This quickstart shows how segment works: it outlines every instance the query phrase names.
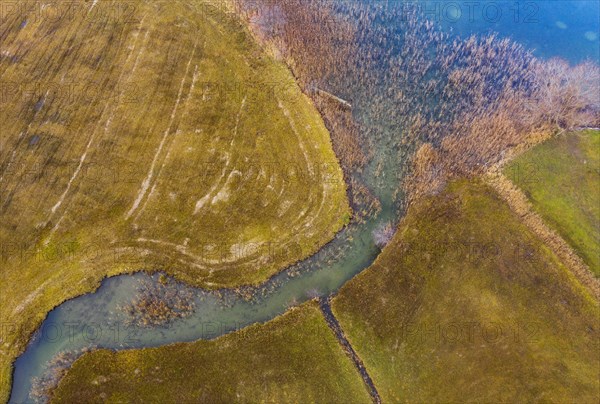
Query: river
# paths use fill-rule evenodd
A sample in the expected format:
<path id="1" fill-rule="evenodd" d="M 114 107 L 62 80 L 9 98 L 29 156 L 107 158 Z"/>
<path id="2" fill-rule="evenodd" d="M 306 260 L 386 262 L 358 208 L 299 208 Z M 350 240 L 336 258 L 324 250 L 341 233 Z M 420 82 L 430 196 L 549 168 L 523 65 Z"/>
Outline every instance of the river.
<path id="1" fill-rule="evenodd" d="M 143 273 L 113 277 L 105 280 L 97 291 L 69 300 L 50 312 L 24 353 L 16 361 L 10 403 L 28 402 L 33 379 L 44 375 L 54 357 L 60 352 L 78 352 L 87 348 L 124 349 L 159 346 L 171 343 L 213 338 L 254 323 L 267 321 L 285 312 L 290 306 L 297 305 L 309 299 L 334 293 L 346 282 L 371 264 L 380 252 L 373 239 L 373 230 L 388 224 L 396 225 L 403 212 L 402 193 L 397 193 L 406 167 L 399 163 L 399 155 L 403 155 L 402 134 L 395 129 L 379 131 L 380 135 L 372 139 L 373 157 L 362 172 L 352 174 L 356 180 L 366 185 L 381 204 L 381 211 L 361 224 L 353 223 L 341 232 L 314 256 L 287 269 L 271 279 L 259 289 L 252 300 L 248 301 L 232 291 L 209 292 L 177 283 L 177 289 L 193 293 L 196 307 L 190 316 L 173 321 L 167 326 L 143 327 L 127 326 L 125 314 L 118 308 L 129 303 L 142 281 L 158 282 L 159 274 L 151 276 Z M 493 30 L 536 49 L 536 55 L 542 57 L 560 56 L 575 64 L 586 59 L 598 60 L 598 1 L 445 2 L 429 1 L 427 5 L 429 16 L 444 28 L 462 36 L 473 33 L 484 33 Z M 363 124 L 385 126 L 385 122 L 369 122 L 370 117 L 368 100 L 353 99 L 354 113 Z M 476 9 L 468 8 L 474 3 L 481 5 Z M 500 17 L 495 9 L 502 9 Z"/>

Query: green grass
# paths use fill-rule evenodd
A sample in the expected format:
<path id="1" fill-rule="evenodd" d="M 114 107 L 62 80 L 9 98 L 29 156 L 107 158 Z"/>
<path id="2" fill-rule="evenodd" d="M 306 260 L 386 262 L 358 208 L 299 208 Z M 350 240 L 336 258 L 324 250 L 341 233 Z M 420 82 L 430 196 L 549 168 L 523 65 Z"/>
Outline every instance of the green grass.
<path id="1" fill-rule="evenodd" d="M 328 327 L 316 303 L 309 302 L 263 325 L 256 325 L 211 341 L 177 344 L 159 348 L 115 352 L 104 349 L 86 354 L 74 363 L 55 391 L 52 403 L 94 402 L 190 402 L 228 403 L 239 402 L 308 403 L 312 402 L 369 403 L 370 398 L 360 376 Z"/>
<path id="2" fill-rule="evenodd" d="M 49 310 L 67 299 L 93 290 L 103 277 L 140 270 L 163 270 L 188 283 L 212 289 L 259 283 L 288 265 L 313 253 L 342 227 L 349 212 L 343 178 L 324 123 L 309 99 L 301 92 L 287 68 L 267 55 L 252 39 L 244 26 L 227 14 L 200 1 L 134 2 L 135 7 L 119 11 L 124 3 L 99 1 L 88 14 L 92 2 L 68 2 L 77 11 L 58 18 L 36 18 L 36 7 L 26 8 L 30 13 L 7 13 L 2 19 L 0 70 L 3 86 L 0 114 L 0 296 L 0 321 L 14 331 L 0 335 L 1 400 L 7 397 L 9 366 Z"/>
<path id="3" fill-rule="evenodd" d="M 332 308 L 352 345 L 364 362 L 384 402 L 444 403 L 457 402 L 556 402 L 597 403 L 599 391 L 598 371 L 600 367 L 598 355 L 600 331 L 598 305 L 555 257 L 518 219 L 490 188 L 479 183 L 462 181 L 450 184 L 442 193 L 411 207 L 396 236 L 372 266 L 345 285 L 333 301 Z"/>
<path id="4" fill-rule="evenodd" d="M 588 130 L 580 132 L 574 132 L 562 134 L 534 148 L 518 158 L 506 167 L 505 174 L 519 187 L 523 190 L 530 199 L 536 210 L 571 246 L 590 267 L 596 276 L 600 276 L 600 131 Z"/>

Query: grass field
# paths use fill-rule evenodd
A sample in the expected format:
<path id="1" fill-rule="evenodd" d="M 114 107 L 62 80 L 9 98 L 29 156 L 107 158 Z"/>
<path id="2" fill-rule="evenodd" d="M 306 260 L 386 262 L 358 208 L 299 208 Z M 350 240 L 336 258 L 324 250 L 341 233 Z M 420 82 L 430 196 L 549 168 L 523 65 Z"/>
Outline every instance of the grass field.
<path id="1" fill-rule="evenodd" d="M 331 332 L 315 302 L 309 302 L 263 325 L 256 325 L 215 340 L 173 345 L 161 348 L 116 352 L 101 350 L 86 354 L 76 362 L 61 382 L 52 399 L 53 403 L 94 402 L 180 402 L 184 403 L 197 402 L 224 403 L 240 402 L 307 403 L 312 402 L 367 403 L 371 402 L 361 378 Z"/>
<path id="2" fill-rule="evenodd" d="M 331 146 L 329 135 L 317 111 L 296 84 L 288 69 L 265 54 L 251 39 L 245 28 L 228 14 L 200 1 L 83 2 L 56 2 L 40 13 L 41 2 L 30 2 L 33 7 L 3 8 L 1 27 L 0 80 L 3 88 L 0 113 L 0 284 L 2 333 L 0 346 L 1 400 L 7 397 L 9 366 L 48 311 L 64 300 L 95 289 L 103 277 L 138 270 L 162 270 L 192 284 L 208 288 L 233 287 L 261 282 L 287 265 L 309 255 L 334 236 L 350 213 L 342 173 Z M 58 7 L 71 6 L 69 13 Z"/>
<path id="3" fill-rule="evenodd" d="M 600 130 L 587 130 L 579 132 L 564 133 L 532 149 L 509 164 L 504 173 L 529 197 L 535 208 L 545 221 L 561 235 L 587 264 L 597 277 L 600 276 Z"/>
<path id="4" fill-rule="evenodd" d="M 462 181 L 450 184 L 445 191 L 410 208 L 395 237 L 372 266 L 345 285 L 333 301 L 332 308 L 347 336 L 368 370 L 384 402 L 444 403 L 457 402 L 562 402 L 596 403 L 600 386 L 598 379 L 600 360 L 598 356 L 600 330 L 598 305 L 554 256 L 518 219 L 490 188 L 479 183 Z"/>

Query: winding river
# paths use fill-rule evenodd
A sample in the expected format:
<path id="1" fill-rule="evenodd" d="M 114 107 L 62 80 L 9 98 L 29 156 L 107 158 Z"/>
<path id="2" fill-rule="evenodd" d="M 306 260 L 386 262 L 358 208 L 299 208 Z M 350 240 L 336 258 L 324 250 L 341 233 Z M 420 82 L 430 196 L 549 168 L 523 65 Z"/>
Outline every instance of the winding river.
<path id="1" fill-rule="evenodd" d="M 159 282 L 159 275 L 152 276 L 142 273 L 114 277 L 105 280 L 97 291 L 69 300 L 50 312 L 24 353 L 16 360 L 10 403 L 29 402 L 33 380 L 46 374 L 54 357 L 63 352 L 77 353 L 89 348 L 107 348 L 116 350 L 159 346 L 177 342 L 188 342 L 200 339 L 210 339 L 255 323 L 268 321 L 292 307 L 317 296 L 325 296 L 334 293 L 346 282 L 371 264 L 380 252 L 374 241 L 373 230 L 388 224 L 396 225 L 402 213 L 402 193 L 398 191 L 405 169 L 398 159 L 408 153 L 401 145 L 402 135 L 395 129 L 377 131 L 379 135 L 372 139 L 373 157 L 362 172 L 352 174 L 355 180 L 367 186 L 381 204 L 381 211 L 360 224 L 352 223 L 312 257 L 285 270 L 265 283 L 250 301 L 231 291 L 211 292 L 176 283 L 177 288 L 193 295 L 195 309 L 190 316 L 173 321 L 167 326 L 143 327 L 127 326 L 126 315 L 118 307 L 128 304 L 138 289 L 141 281 Z M 563 56 L 574 61 L 595 55 L 596 43 L 583 50 L 577 47 L 578 55 L 570 47 Z M 362 124 L 369 124 L 368 101 L 354 100 L 354 115 L 361 117 Z M 562 12 L 564 21 L 553 21 L 558 35 L 569 26 L 576 26 L 578 17 Z M 540 32 L 546 29 L 550 22 L 536 26 L 519 26 L 519 34 L 530 29 Z M 543 49 L 544 56 L 560 54 L 562 48 L 558 45 L 552 49 Z M 462 29 L 480 32 L 490 27 L 484 24 L 484 28 L 474 25 Z M 540 8 L 539 18 L 553 19 L 556 9 L 549 15 L 543 15 L 544 9 Z M 582 43 L 580 38 L 574 36 L 569 42 Z M 541 6 L 552 1 L 534 2 Z M 494 27 L 502 33 L 503 26 Z M 384 127 L 382 122 L 373 125 Z"/>
<path id="2" fill-rule="evenodd" d="M 151 276 L 144 273 L 118 276 L 104 280 L 100 288 L 95 292 L 67 301 L 50 312 L 25 352 L 16 360 L 15 367 L 11 403 L 27 401 L 33 378 L 42 376 L 48 369 L 48 364 L 59 352 L 78 352 L 85 348 L 96 347 L 115 349 L 154 347 L 176 342 L 184 342 L 215 337 L 257 322 L 265 322 L 283 313 L 290 307 L 315 297 L 328 295 L 336 291 L 347 281 L 372 263 L 380 251 L 374 242 L 372 233 L 379 226 L 394 222 L 398 216 L 399 206 L 393 196 L 397 188 L 401 165 L 396 164 L 397 152 L 390 139 L 379 139 L 375 147 L 376 155 L 361 176 L 381 203 L 381 212 L 360 225 L 351 225 L 339 233 L 332 242 L 323 247 L 316 255 L 278 274 L 261 287 L 253 300 L 249 301 L 230 291 L 211 292 L 177 283 L 179 289 L 192 292 L 195 300 L 195 310 L 191 316 L 171 322 L 168 326 L 146 327 L 126 326 L 126 315 L 118 307 L 127 305 L 139 287 L 142 280 L 158 282 L 159 274 Z M 381 162 L 385 175 L 376 176 L 374 171 Z"/>

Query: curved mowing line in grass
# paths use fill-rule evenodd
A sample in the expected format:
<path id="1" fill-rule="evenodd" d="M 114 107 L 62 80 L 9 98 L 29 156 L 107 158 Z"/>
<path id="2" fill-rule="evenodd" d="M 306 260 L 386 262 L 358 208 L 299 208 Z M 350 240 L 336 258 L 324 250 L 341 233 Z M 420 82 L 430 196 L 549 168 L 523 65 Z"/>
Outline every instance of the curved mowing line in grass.
<path id="1" fill-rule="evenodd" d="M 289 308 L 317 296 L 326 296 L 336 291 L 348 280 L 371 264 L 380 252 L 374 241 L 373 232 L 384 225 L 396 222 L 401 209 L 402 194 L 397 191 L 406 167 L 398 162 L 399 151 L 407 149 L 398 133 L 392 130 L 382 130 L 373 136 L 373 157 L 362 173 L 352 172 L 347 181 L 365 184 L 381 204 L 381 210 L 377 215 L 369 217 L 362 223 L 351 223 L 317 253 L 311 257 L 290 267 L 254 290 L 252 302 L 231 290 L 207 291 L 176 283 L 179 290 L 193 293 L 195 309 L 191 316 L 173 321 L 167 326 L 140 328 L 127 325 L 127 316 L 118 308 L 129 302 L 142 280 L 158 281 L 159 275 L 150 276 L 144 273 L 113 277 L 105 280 L 97 291 L 65 302 L 50 312 L 26 350 L 15 362 L 10 401 L 15 402 L 26 400 L 31 389 L 33 378 L 48 375 L 50 361 L 60 352 L 80 353 L 82 349 L 100 347 L 118 350 L 122 349 L 159 346 L 171 343 L 213 338 L 254 323 L 267 321 L 285 312 Z M 355 114 L 369 121 L 368 100 L 354 100 Z M 373 125 L 385 125 L 371 121 Z M 385 171 L 385 176 L 378 174 Z"/>
<path id="2" fill-rule="evenodd" d="M 15 362 L 10 402 L 27 401 L 34 378 L 48 375 L 52 359 L 62 352 L 78 354 L 84 349 L 98 347 L 121 349 L 159 346 L 171 343 L 213 338 L 256 322 L 265 322 L 284 312 L 289 308 L 317 296 L 324 296 L 336 291 L 348 280 L 371 264 L 380 251 L 373 239 L 373 231 L 397 220 L 402 194 L 397 192 L 405 167 L 398 163 L 399 151 L 407 149 L 398 133 L 391 130 L 383 130 L 373 137 L 373 158 L 361 173 L 353 172 L 347 181 L 365 184 L 381 204 L 381 210 L 376 216 L 367 218 L 363 223 L 351 223 L 315 255 L 290 267 L 253 291 L 254 300 L 250 301 L 231 290 L 207 291 L 176 283 L 178 290 L 193 293 L 195 309 L 191 316 L 173 321 L 167 326 L 141 328 L 128 326 L 126 314 L 118 308 L 129 303 L 143 279 L 158 283 L 159 275 L 150 276 L 144 273 L 113 277 L 105 280 L 97 291 L 65 302 L 50 312 L 26 350 Z M 369 121 L 368 100 L 354 100 L 355 114 Z M 296 123 L 290 115 L 290 105 L 280 104 L 293 132 Z M 296 220 L 288 226 L 297 226 Z"/>
<path id="3" fill-rule="evenodd" d="M 284 64 L 269 58 L 250 38 L 242 25 L 220 12 L 205 22 L 197 1 L 140 2 L 139 23 L 106 25 L 86 24 L 78 13 L 74 20 L 32 21 L 23 29 L 19 17 L 30 12 L 29 8 L 10 16 L 2 36 L 8 53 L 19 55 L 11 60 L 0 54 L 0 74 L 5 81 L 84 82 L 98 80 L 98 88 L 90 95 L 78 87 L 67 97 L 40 91 L 40 98 L 24 95 L 1 107 L 2 134 L 0 144 L 0 297 L 1 336 L 0 401 L 8 399 L 10 366 L 49 310 L 69 298 L 96 289 L 103 277 L 131 271 L 163 269 L 185 281 L 211 289 L 261 283 L 286 266 L 305 257 L 333 238 L 349 211 L 341 169 L 337 163 L 325 125 Z M 304 146 L 315 167 L 335 162 L 333 170 L 316 172 L 309 178 L 287 180 L 287 164 L 304 165 L 306 156 L 295 153 Z M 223 164 L 221 151 L 231 146 L 232 150 L 223 181 L 218 181 L 205 207 L 193 218 L 195 203 L 213 185 L 212 168 Z M 278 242 L 286 249 L 267 257 L 255 246 Z M 291 116 L 286 116 L 273 98 L 283 84 L 291 86 L 281 97 Z M 38 258 L 68 245 L 69 257 Z M 215 244 L 223 255 L 220 260 L 210 253 Z M 143 257 L 151 258 L 144 265 L 134 260 Z M 48 34 L 43 41 L 33 40 L 36 35 Z M 271 86 L 270 93 L 257 85 Z M 298 133 L 287 122 L 293 119 Z M 294 143 L 300 135 L 304 145 Z"/>
<path id="4" fill-rule="evenodd" d="M 256 291 L 254 300 L 250 302 L 230 291 L 209 292 L 177 284 L 178 291 L 193 291 L 196 308 L 192 316 L 172 322 L 169 326 L 145 328 L 129 327 L 117 307 L 128 302 L 132 293 L 137 289 L 140 279 L 158 283 L 158 276 L 150 277 L 144 274 L 116 277 L 105 280 L 98 291 L 66 302 L 51 312 L 42 325 L 40 333 L 34 337 L 26 352 L 16 360 L 11 401 L 16 402 L 26 399 L 31 386 L 32 377 L 42 376 L 48 368 L 48 363 L 57 353 L 66 351 L 76 353 L 87 347 L 104 347 L 116 349 L 157 346 L 176 341 L 188 341 L 213 338 L 256 322 L 264 322 L 286 311 L 289 306 L 296 305 L 312 297 L 326 295 L 335 291 L 349 279 L 372 263 L 379 251 L 374 242 L 372 232 L 383 224 L 395 221 L 399 208 L 394 194 L 404 169 L 398 161 L 398 151 L 401 147 L 400 136 L 390 130 L 379 138 L 373 138 L 374 158 L 362 175 L 354 173 L 348 180 L 350 184 L 354 179 L 369 186 L 381 203 L 382 211 L 362 224 L 352 224 L 314 256 L 292 267 L 271 279 Z M 352 100 L 360 116 L 362 106 L 368 105 L 368 100 Z"/>

